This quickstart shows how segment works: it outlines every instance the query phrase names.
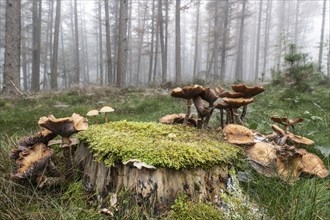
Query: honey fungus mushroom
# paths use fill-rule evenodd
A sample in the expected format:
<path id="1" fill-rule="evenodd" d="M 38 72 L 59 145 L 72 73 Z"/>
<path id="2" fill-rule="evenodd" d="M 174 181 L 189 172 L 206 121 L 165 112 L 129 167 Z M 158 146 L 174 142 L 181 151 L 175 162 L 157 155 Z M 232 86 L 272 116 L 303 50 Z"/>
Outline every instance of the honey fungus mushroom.
<path id="1" fill-rule="evenodd" d="M 100 113 L 104 113 L 104 118 L 105 122 L 108 122 L 108 114 L 115 111 L 114 110 L 112 107 L 108 106 L 106 106 L 102 107 L 99 111 Z"/>
<path id="2" fill-rule="evenodd" d="M 200 95 L 204 90 L 205 89 L 201 86 L 199 85 L 196 85 L 192 86 L 185 86 L 181 88 L 179 87 L 176 88 L 171 91 L 171 96 L 173 97 L 186 99 L 186 115 L 183 124 L 186 125 L 187 125 L 188 119 L 190 117 L 191 111 L 191 106 L 193 102 L 192 100 L 195 98 L 200 96 Z M 202 110 L 202 105 L 203 107 L 200 97 L 199 99 L 194 101 L 195 105 L 197 104 L 199 108 L 199 110 L 198 110 L 196 106 L 197 111 Z"/>
<path id="3" fill-rule="evenodd" d="M 17 172 L 11 177 L 12 179 L 17 181 L 28 178 L 34 178 L 33 181 L 37 180 L 37 178 L 41 177 L 50 160 L 50 159 L 54 152 L 53 150 L 42 143 L 39 143 L 35 144 L 31 147 L 23 150 L 19 153 L 19 157 L 16 159 L 16 163 L 18 166 Z"/>
<path id="4" fill-rule="evenodd" d="M 66 179 L 68 180 L 73 177 L 72 162 L 71 143 L 70 136 L 80 131 L 86 130 L 88 127 L 87 119 L 79 115 L 80 114 L 73 113 L 71 117 L 60 118 L 56 118 L 52 115 L 45 117 L 40 117 L 38 124 L 43 127 L 51 131 L 56 134 L 60 135 L 62 138 L 61 148 L 63 149 L 63 154 L 66 171 Z"/>
<path id="5" fill-rule="evenodd" d="M 292 126 L 296 124 L 304 121 L 304 119 L 300 118 L 290 119 L 287 117 L 272 116 L 271 119 L 273 121 L 277 123 L 281 124 L 285 126 L 285 131 L 288 132 L 290 127 L 294 128 Z"/>
<path id="6" fill-rule="evenodd" d="M 223 130 L 223 133 L 227 142 L 232 144 L 243 145 L 252 145 L 255 143 L 254 140 L 254 136 L 253 132 L 249 129 L 243 126 L 235 124 L 229 124 L 225 126 Z"/>

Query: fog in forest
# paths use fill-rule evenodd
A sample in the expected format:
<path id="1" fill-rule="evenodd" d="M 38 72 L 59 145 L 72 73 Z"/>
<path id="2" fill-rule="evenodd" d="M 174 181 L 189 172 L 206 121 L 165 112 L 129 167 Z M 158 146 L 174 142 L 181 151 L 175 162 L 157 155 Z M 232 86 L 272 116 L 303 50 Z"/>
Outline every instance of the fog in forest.
<path id="1" fill-rule="evenodd" d="M 326 0 L 214 0 L 97 0 L 0 0 L 0 90 L 7 90 L 13 87 L 22 91 L 60 90 L 76 86 L 110 86 L 123 87 L 158 86 L 170 81 L 178 84 L 199 83 L 197 82 L 217 83 L 241 81 L 263 83 L 269 82 L 272 78 L 272 72 L 285 68 L 284 56 L 288 53 L 290 45 L 294 44 L 299 51 L 306 54 L 305 60 L 314 62 L 322 73 L 330 77 L 330 19 L 329 14 L 330 2 Z"/>

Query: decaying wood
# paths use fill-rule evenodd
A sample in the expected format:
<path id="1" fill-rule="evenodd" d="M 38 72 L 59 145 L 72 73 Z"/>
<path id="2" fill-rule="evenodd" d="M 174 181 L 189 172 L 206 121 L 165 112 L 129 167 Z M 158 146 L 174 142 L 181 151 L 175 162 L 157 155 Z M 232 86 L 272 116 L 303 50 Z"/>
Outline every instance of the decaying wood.
<path id="1" fill-rule="evenodd" d="M 161 211 L 165 207 L 169 207 L 175 199 L 178 193 L 185 193 L 197 199 L 206 199 L 212 201 L 216 199 L 216 196 L 220 189 L 225 189 L 228 176 L 228 171 L 227 166 L 215 166 L 209 169 L 205 169 L 199 168 L 178 170 L 166 168 L 148 169 L 145 167 L 140 167 L 141 169 L 131 165 L 117 164 L 112 167 L 106 167 L 104 163 L 95 161 L 92 154 L 85 143 L 81 143 L 76 152 L 75 162 L 83 172 L 83 178 L 85 187 L 90 190 L 98 192 L 102 195 L 108 195 L 117 196 L 118 192 L 123 189 L 128 189 L 134 191 L 133 195 L 137 196 L 145 201 L 155 210 Z"/>

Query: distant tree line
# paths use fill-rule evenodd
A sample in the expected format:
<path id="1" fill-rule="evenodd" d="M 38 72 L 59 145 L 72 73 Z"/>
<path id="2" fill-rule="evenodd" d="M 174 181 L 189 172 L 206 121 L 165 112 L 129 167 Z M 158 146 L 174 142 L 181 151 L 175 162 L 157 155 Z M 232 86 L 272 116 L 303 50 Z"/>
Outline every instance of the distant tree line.
<path id="1" fill-rule="evenodd" d="M 325 0 L 316 1 L 234 0 L 213 1 L 199 0 L 152 0 L 148 1 L 128 0 L 96 0 L 92 1 L 72 0 L 67 1 L 55 0 L 7 0 L 0 2 L 0 89 L 3 94 L 16 94 L 22 91 L 37 92 L 41 90 L 56 90 L 69 88 L 75 86 L 115 86 L 121 88 L 131 86 L 155 86 L 171 81 L 177 84 L 202 81 L 208 82 L 243 81 L 268 81 L 271 77 L 271 69 L 277 70 L 282 67 L 285 55 L 289 49 L 288 45 L 295 44 L 299 49 L 311 44 L 309 34 L 314 31 L 318 32 L 320 37 L 318 48 L 317 64 L 320 72 L 330 76 L 330 34 L 329 3 Z M 316 16 L 322 21 L 320 30 L 313 30 L 313 20 Z"/>

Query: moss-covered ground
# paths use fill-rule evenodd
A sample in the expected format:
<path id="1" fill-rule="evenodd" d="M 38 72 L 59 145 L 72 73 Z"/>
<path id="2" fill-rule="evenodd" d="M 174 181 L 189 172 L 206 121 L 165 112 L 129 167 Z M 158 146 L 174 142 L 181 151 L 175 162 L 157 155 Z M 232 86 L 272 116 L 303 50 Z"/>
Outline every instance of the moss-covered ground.
<path id="1" fill-rule="evenodd" d="M 0 103 L 0 202 L 0 219 L 108 219 L 108 217 L 99 214 L 94 194 L 85 193 L 81 183 L 78 178 L 75 183 L 55 189 L 37 190 L 32 185 L 23 187 L 15 184 L 9 180 L 10 174 L 15 164 L 8 159 L 9 151 L 20 137 L 32 134 L 39 129 L 37 122 L 40 117 L 53 114 L 57 117 L 64 117 L 69 116 L 74 112 L 84 115 L 91 109 L 96 109 L 108 104 L 116 110 L 109 117 L 111 122 L 126 120 L 144 122 L 157 122 L 160 117 L 167 114 L 185 112 L 185 100 L 171 98 L 168 91 L 146 89 L 142 90 L 102 88 L 104 89 L 73 90 L 64 92 L 42 94 L 18 98 L 1 98 Z M 297 117 L 303 117 L 305 122 L 295 127 L 295 133 L 305 136 L 315 141 L 315 145 L 307 149 L 318 154 L 329 168 L 330 135 L 330 90 L 328 85 L 314 85 L 311 91 L 303 93 L 282 87 L 266 86 L 266 91 L 255 97 L 255 102 L 249 106 L 246 121 L 247 126 L 260 132 L 270 133 L 272 123 L 269 117 L 275 114 L 292 118 Z M 278 179 L 269 179 L 255 173 L 244 161 L 240 161 L 237 168 L 248 172 L 251 180 L 246 183 L 241 183 L 246 193 L 262 207 L 266 208 L 268 215 L 274 219 L 327 219 L 330 215 L 330 178 L 320 179 L 309 176 L 304 176 L 296 183 L 290 185 Z M 200 207 L 212 216 L 217 210 L 209 211 L 210 206 L 187 201 L 182 207 L 188 212 L 195 207 Z M 89 120 L 90 124 L 103 123 L 103 117 L 100 115 Z M 218 113 L 215 113 L 211 121 L 212 127 L 219 127 Z M 61 162 L 61 153 L 55 157 L 55 162 Z M 129 219 L 139 219 L 138 215 L 131 214 Z M 180 210 L 178 205 L 175 210 Z M 128 214 L 123 213 L 122 217 Z"/>
<path id="2" fill-rule="evenodd" d="M 239 147 L 228 144 L 221 138 L 221 133 L 213 130 L 207 131 L 181 125 L 166 125 L 154 122 L 138 122 L 118 121 L 104 124 L 91 126 L 88 130 L 79 133 L 78 138 L 87 143 L 93 151 L 96 159 L 104 161 L 106 165 L 111 166 L 116 162 L 124 162 L 131 159 L 135 159 L 157 167 L 164 167 L 178 169 L 201 167 L 208 167 L 219 164 L 229 164 L 234 162 L 238 157 Z"/>

